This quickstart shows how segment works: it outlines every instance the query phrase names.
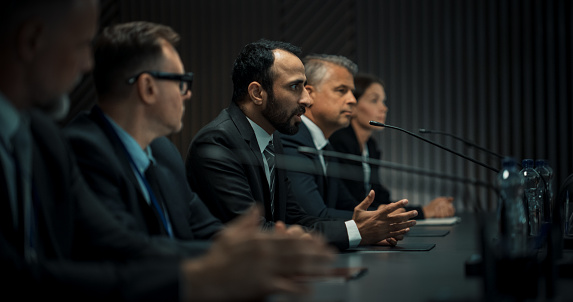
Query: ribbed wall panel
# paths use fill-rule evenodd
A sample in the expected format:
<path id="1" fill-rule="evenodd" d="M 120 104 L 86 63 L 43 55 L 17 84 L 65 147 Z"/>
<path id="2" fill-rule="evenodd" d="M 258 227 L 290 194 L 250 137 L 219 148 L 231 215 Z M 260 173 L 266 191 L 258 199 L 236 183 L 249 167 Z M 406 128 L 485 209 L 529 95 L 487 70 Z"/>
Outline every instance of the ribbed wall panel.
<path id="1" fill-rule="evenodd" d="M 183 36 L 178 50 L 187 69 L 194 72 L 193 97 L 187 104 L 183 131 L 171 137 L 183 155 L 195 133 L 229 104 L 232 91 L 230 76 L 233 60 L 245 44 L 263 37 L 287 41 L 302 47 L 304 53 L 328 53 L 344 55 L 356 61 L 362 71 L 375 73 L 385 81 L 390 111 L 386 122 L 416 132 L 420 128 L 440 130 L 461 136 L 495 152 L 522 158 L 547 158 L 556 170 L 559 183 L 573 171 L 571 152 L 573 148 L 572 124 L 573 42 L 573 4 L 567 0 L 348 0 L 339 1 L 319 0 L 214 0 L 206 1 L 184 0 L 122 0 L 102 2 L 102 25 L 133 20 L 146 20 L 170 25 Z M 387 129 L 375 134 L 383 151 L 383 159 L 448 174 L 492 182 L 496 174 L 395 130 Z M 385 169 L 381 177 L 395 198 L 406 197 L 415 202 L 426 202 L 441 194 L 456 196 L 458 209 L 491 208 L 496 207 L 496 196 L 490 189 Z M 499 160 L 447 137 L 429 134 L 428 138 L 448 146 L 495 167 L 499 167 Z M 87 80 L 74 94 L 74 112 L 93 103 L 94 92 Z"/>
<path id="2" fill-rule="evenodd" d="M 440 130 L 461 136 L 496 152 L 521 158 L 547 158 L 556 170 L 559 184 L 571 171 L 571 79 L 571 41 L 572 21 L 566 17 L 571 15 L 571 3 L 567 1 L 516 0 L 510 1 L 459 1 L 374 0 L 370 1 L 357 1 L 358 37 L 358 62 L 362 70 L 378 74 L 386 81 L 390 112 L 386 122 L 416 132 L 420 128 Z M 496 174 L 400 132 L 388 129 L 376 134 L 384 150 L 383 159 L 459 176 L 493 182 Z M 496 198 L 492 190 L 395 171 L 382 171 L 382 180 L 390 187 L 394 197 L 405 197 L 417 201 L 427 201 L 441 194 L 452 194 L 458 198 L 460 208 L 471 208 L 478 204 L 481 208 L 494 208 Z M 450 138 L 430 134 L 427 138 L 446 145 L 497 168 L 500 161 L 477 150 L 470 149 Z"/>

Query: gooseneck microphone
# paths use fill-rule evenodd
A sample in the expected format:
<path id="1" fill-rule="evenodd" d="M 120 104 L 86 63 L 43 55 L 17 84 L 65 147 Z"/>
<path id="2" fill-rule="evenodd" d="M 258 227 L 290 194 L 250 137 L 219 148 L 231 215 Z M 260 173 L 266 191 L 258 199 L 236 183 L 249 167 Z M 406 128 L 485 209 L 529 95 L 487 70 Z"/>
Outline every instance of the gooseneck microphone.
<path id="1" fill-rule="evenodd" d="M 500 159 L 502 159 L 506 157 L 502 155 L 494 152 L 478 145 L 470 141 L 463 138 L 450 133 L 444 132 L 443 131 L 431 130 L 422 128 L 418 130 L 420 133 L 429 134 L 438 134 L 448 136 L 460 141 L 461 141 L 468 146 L 475 148 L 487 153 Z"/>
<path id="2" fill-rule="evenodd" d="M 401 131 L 417 138 L 433 145 L 447 151 L 474 163 L 498 173 L 499 169 L 494 168 L 484 163 L 478 161 L 474 159 L 455 151 L 432 141 L 422 137 L 414 133 L 399 127 L 394 126 L 385 124 L 375 121 L 369 121 L 370 125 L 394 129 Z"/>
<path id="3" fill-rule="evenodd" d="M 350 161 L 366 163 L 370 165 L 411 173 L 465 183 L 495 189 L 493 184 L 474 179 L 461 177 L 453 175 L 441 173 L 431 170 L 409 166 L 381 160 L 379 159 L 365 158 L 360 155 L 351 154 L 326 150 L 318 150 L 315 148 L 303 146 L 299 146 L 298 151 L 304 154 L 323 155 L 321 156 L 336 158 Z M 330 166 L 335 164 L 341 169 L 332 169 L 328 172 L 329 176 L 358 181 L 363 181 L 362 174 L 358 177 L 353 177 L 352 173 L 347 172 L 354 167 L 347 164 L 335 163 L 329 163 Z M 299 172 L 312 173 L 312 167 L 296 165 L 296 159 L 290 160 L 283 155 L 284 161 L 284 169 Z M 337 171 L 333 174 L 332 170 Z"/>

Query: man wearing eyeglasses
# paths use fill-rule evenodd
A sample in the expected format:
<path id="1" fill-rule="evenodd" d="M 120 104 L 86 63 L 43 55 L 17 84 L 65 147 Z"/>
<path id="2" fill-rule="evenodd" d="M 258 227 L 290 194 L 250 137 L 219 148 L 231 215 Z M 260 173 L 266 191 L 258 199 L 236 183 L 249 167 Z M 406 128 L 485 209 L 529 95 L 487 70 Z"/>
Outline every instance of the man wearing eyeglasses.
<path id="1" fill-rule="evenodd" d="M 95 54 L 94 80 L 98 94 L 98 102 L 90 112 L 81 114 L 65 127 L 65 131 L 77 158 L 80 169 L 95 193 L 123 224 L 132 230 L 150 235 L 159 241 L 171 238 L 186 240 L 208 240 L 224 226 L 213 216 L 187 185 L 181 157 L 171 142 L 164 136 L 181 130 L 185 103 L 191 96 L 192 73 L 185 71 L 180 58 L 174 47 L 180 38 L 170 27 L 147 22 L 132 22 L 105 28 L 95 42 Z"/>
<path id="2" fill-rule="evenodd" d="M 315 238 L 304 238 L 285 227 L 272 234 L 259 231 L 257 210 L 252 211 L 226 227 L 209 212 L 197 195 L 192 192 L 187 183 L 182 158 L 174 146 L 165 136 L 180 130 L 185 101 L 191 97 L 192 73 L 186 72 L 174 46 L 180 37 L 170 27 L 148 22 L 130 22 L 105 28 L 95 42 L 95 65 L 93 74 L 99 101 L 91 112 L 80 115 L 64 128 L 83 175 L 97 196 L 124 226 L 130 230 L 148 237 L 157 246 L 179 249 L 186 256 L 206 253 L 196 260 L 185 265 L 182 274 L 193 286 L 183 289 L 184 298 L 221 301 L 257 299 L 276 291 L 296 292 L 302 288 L 287 278 L 293 275 L 284 269 L 302 274 L 324 267 L 331 252 L 322 240 Z M 278 288 L 276 283 L 278 275 L 289 287 Z M 272 255 L 261 255 L 258 251 L 272 250 Z M 285 261 L 285 257 L 296 257 L 293 262 Z M 215 233 L 218 237 L 211 242 L 204 239 L 211 239 Z"/>

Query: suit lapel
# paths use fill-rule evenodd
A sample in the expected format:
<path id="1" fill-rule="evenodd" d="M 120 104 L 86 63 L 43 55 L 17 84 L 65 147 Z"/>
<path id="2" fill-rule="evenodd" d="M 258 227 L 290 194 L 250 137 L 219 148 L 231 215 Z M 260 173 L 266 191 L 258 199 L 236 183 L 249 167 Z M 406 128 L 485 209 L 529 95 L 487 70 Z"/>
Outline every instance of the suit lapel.
<path id="1" fill-rule="evenodd" d="M 328 207 L 332 207 L 329 197 L 333 195 L 329 190 L 334 188 L 329 188 L 328 183 L 328 177 L 324 173 L 320 159 L 318 155 L 310 154 L 312 155 L 308 155 L 313 161 L 315 165 L 315 170 L 321 175 L 316 175 L 315 177 L 319 191 Z M 299 135 L 301 145 L 309 147 L 316 149 L 312 136 L 309 130 L 304 123 L 300 123 L 299 132 L 297 135 Z M 325 156 L 325 164 L 327 159 Z"/>
<path id="2" fill-rule="evenodd" d="M 381 153 L 377 148 L 375 141 L 371 137 L 367 142 L 367 146 L 369 154 L 369 158 L 378 159 L 380 159 L 381 155 Z M 379 176 L 379 167 L 371 165 L 370 184 L 378 184 L 380 183 Z"/>
<path id="3" fill-rule="evenodd" d="M 67 193 L 76 189 L 77 182 L 74 178 L 79 177 L 79 171 L 70 166 L 71 161 L 67 158 L 69 150 L 61 146 L 66 146 L 64 141 L 53 141 L 62 139 L 55 134 L 57 130 L 51 131 L 44 118 L 32 112 L 31 117 L 31 125 L 33 146 L 32 159 L 32 178 L 33 196 L 36 215 L 36 224 L 38 249 L 48 250 L 56 255 L 61 256 L 63 252 L 69 250 L 72 246 L 63 246 L 63 242 L 71 241 L 60 237 L 70 234 L 69 227 L 73 222 L 69 219 L 74 216 L 66 211 L 67 203 L 71 202 L 67 196 L 74 195 Z M 62 244 L 52 244 L 57 241 Z M 67 186 L 74 183 L 72 187 Z"/>
<path id="4" fill-rule="evenodd" d="M 265 217 L 272 218 L 267 220 L 270 220 L 274 221 L 274 217 L 272 217 L 271 208 L 269 203 L 270 201 L 270 190 L 266 179 L 266 175 L 264 169 L 263 159 L 255 133 L 245 115 L 235 103 L 232 103 L 228 109 L 229 115 L 239 132 L 242 138 L 249 147 L 249 150 L 238 150 L 238 152 L 246 152 L 245 157 L 250 158 L 249 162 L 258 168 L 258 178 L 255 180 L 258 185 L 262 187 L 265 211 Z M 276 193 L 279 190 L 275 190 Z"/>
<path id="5" fill-rule="evenodd" d="M 137 179 L 123 145 L 114 129 L 104 115 L 104 114 L 100 107 L 96 105 L 92 109 L 89 115 L 89 117 L 103 132 L 113 148 L 112 153 L 114 157 L 117 157 L 117 161 L 122 172 L 122 173 L 127 179 L 132 187 L 136 188 L 137 196 L 137 201 L 140 207 L 143 211 L 146 223 L 153 221 L 154 226 L 148 228 L 153 232 L 157 232 L 161 230 L 166 233 L 163 225 L 148 202 L 146 200 L 142 191 L 143 189 Z"/>
<path id="6" fill-rule="evenodd" d="M 351 125 L 342 130 L 347 136 L 348 138 L 346 142 L 345 146 L 348 147 L 348 153 L 356 155 L 361 155 L 360 147 L 359 144 L 358 139 L 354 130 Z"/>
<path id="7" fill-rule="evenodd" d="M 263 166 L 264 168 L 262 155 L 257 141 L 256 136 L 249 122 L 244 114 L 237 105 L 233 103 L 229 108 L 229 114 L 244 141 L 248 144 L 253 156 L 256 158 L 259 165 L 262 170 Z"/>
<path id="8" fill-rule="evenodd" d="M 328 208 L 336 208 L 337 201 L 338 195 L 338 186 L 332 185 L 335 181 L 331 175 L 340 175 L 339 171 L 336 171 L 338 162 L 331 158 L 325 157 L 324 160 L 326 165 L 329 162 L 334 164 L 327 165 L 327 175 L 325 175 L 324 180 L 323 188 L 324 192 L 323 198 Z M 323 150 L 330 151 L 335 151 L 329 143 Z"/>
<path id="9" fill-rule="evenodd" d="M 168 168 L 173 165 L 172 158 L 179 154 L 171 154 L 165 144 L 171 144 L 164 138 L 158 138 L 151 143 L 150 147 L 157 162 L 156 172 L 158 177 L 159 191 L 157 194 L 161 194 L 165 202 L 164 206 L 168 214 L 175 237 L 185 239 L 193 239 L 193 235 L 189 223 L 188 218 L 191 214 L 191 210 L 189 204 L 191 197 L 187 192 L 187 188 L 182 188 L 176 185 L 180 183 L 172 181 L 180 175 Z M 180 202 L 183 198 L 184 202 Z"/>
<path id="10" fill-rule="evenodd" d="M 106 119 L 102 110 L 97 105 L 93 107 L 90 113 L 89 118 L 96 123 L 103 132 L 110 142 L 113 148 L 113 152 L 118 159 L 118 161 L 121 166 L 121 170 L 125 172 L 125 174 L 130 182 L 132 186 L 136 187 L 139 195 L 139 200 L 145 201 L 144 195 L 143 195 L 141 187 L 134 173 L 129 160 L 122 144 L 114 130 Z"/>

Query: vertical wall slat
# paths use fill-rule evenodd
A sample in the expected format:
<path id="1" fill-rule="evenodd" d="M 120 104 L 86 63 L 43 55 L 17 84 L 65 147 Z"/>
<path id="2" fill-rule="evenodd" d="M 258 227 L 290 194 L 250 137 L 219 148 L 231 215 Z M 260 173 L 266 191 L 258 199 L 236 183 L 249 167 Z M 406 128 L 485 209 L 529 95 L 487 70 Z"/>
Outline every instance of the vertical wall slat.
<path id="1" fill-rule="evenodd" d="M 118 0 L 102 0 L 102 25 L 135 20 L 146 20 L 170 25 L 181 34 L 180 54 L 186 68 L 196 74 L 193 89 L 193 98 L 187 103 L 183 131 L 170 137 L 184 155 L 194 134 L 229 104 L 232 91 L 230 75 L 233 60 L 243 46 L 262 37 L 288 41 L 302 47 L 304 53 L 331 53 L 345 55 L 357 62 L 361 70 L 377 74 L 385 81 L 390 109 L 387 122 L 415 132 L 421 127 L 445 131 L 462 136 L 495 152 L 516 157 L 548 158 L 557 172 L 556 179 L 558 183 L 573 172 L 572 154 L 573 78 L 573 4 L 567 0 L 347 0 L 339 1 L 317 0 L 213 0 L 209 1 L 189 0 Z M 388 129 L 374 134 L 383 151 L 383 159 L 449 174 L 487 181 L 494 181 L 494 173 L 404 134 Z M 401 172 L 384 169 L 380 177 L 390 189 L 394 198 L 407 197 L 413 201 L 424 203 L 440 194 L 455 195 L 458 209 L 472 209 L 476 203 L 490 208 L 495 207 L 495 194 L 488 189 Z M 71 94 L 74 101 L 71 116 L 95 102 L 95 91 L 88 79 Z M 498 167 L 499 160 L 465 146 L 450 138 L 430 134 L 428 138 Z"/>

